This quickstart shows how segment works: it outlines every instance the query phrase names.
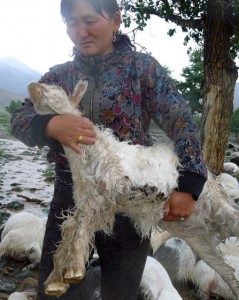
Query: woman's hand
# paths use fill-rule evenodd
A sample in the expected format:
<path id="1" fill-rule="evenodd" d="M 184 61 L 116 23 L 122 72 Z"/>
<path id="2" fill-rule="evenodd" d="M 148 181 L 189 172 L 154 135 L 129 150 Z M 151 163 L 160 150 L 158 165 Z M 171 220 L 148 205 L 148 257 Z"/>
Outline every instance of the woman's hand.
<path id="1" fill-rule="evenodd" d="M 185 220 L 195 211 L 196 207 L 196 203 L 193 197 L 190 193 L 174 191 L 170 196 L 170 197 L 168 201 L 165 205 L 165 211 L 163 220 L 166 221 L 179 221 L 182 216 Z"/>
<path id="2" fill-rule="evenodd" d="M 46 127 L 45 132 L 46 136 L 55 139 L 60 143 L 70 148 L 76 152 L 81 153 L 80 143 L 85 144 L 94 144 L 96 139 L 96 134 L 93 127 L 93 123 L 88 119 L 82 117 L 69 114 L 63 114 L 61 115 L 57 115 L 51 118 Z"/>

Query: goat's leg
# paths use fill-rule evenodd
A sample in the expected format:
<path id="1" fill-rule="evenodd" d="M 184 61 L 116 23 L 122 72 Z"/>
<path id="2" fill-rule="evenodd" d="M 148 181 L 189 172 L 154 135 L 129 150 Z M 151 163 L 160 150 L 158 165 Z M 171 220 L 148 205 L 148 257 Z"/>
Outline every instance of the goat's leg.
<path id="1" fill-rule="evenodd" d="M 85 267 L 89 259 L 89 255 L 90 247 L 94 245 L 95 232 L 102 231 L 107 233 L 111 232 L 113 228 L 114 218 L 114 205 L 112 205 L 110 201 L 99 195 L 97 195 L 83 201 L 84 200 L 80 199 L 82 204 L 75 212 L 74 216 L 76 225 L 74 231 L 74 236 L 72 240 L 71 247 L 67 256 L 67 261 L 64 276 L 64 281 L 68 283 L 73 284 L 78 282 L 82 280 L 85 274 Z"/>
<path id="2" fill-rule="evenodd" d="M 204 261 L 213 269 L 217 272 L 228 285 L 235 296 L 235 300 L 239 298 L 239 283 L 235 276 L 235 271 L 232 267 L 228 265 L 218 249 L 216 248 L 214 243 L 205 235 L 200 236 L 186 238 L 185 236 L 183 237 L 199 257 Z"/>
<path id="3" fill-rule="evenodd" d="M 67 258 L 69 254 L 69 249 L 71 249 L 72 239 L 72 235 L 76 226 L 76 222 L 73 216 L 68 216 L 67 220 L 63 221 L 62 232 L 62 240 L 54 255 L 54 268 L 48 277 L 45 283 L 46 288 L 45 291 L 46 294 L 58 297 L 66 292 L 69 288 L 69 284 L 64 282 L 63 274 L 65 271 L 67 262 Z"/>
<path id="4" fill-rule="evenodd" d="M 89 257 L 89 247 L 91 240 L 89 234 L 90 229 L 86 229 L 87 222 L 85 222 L 85 217 L 79 219 L 76 214 L 76 227 L 74 231 L 74 235 L 69 252 L 67 256 L 67 261 L 66 265 L 67 267 L 64 273 L 64 281 L 71 284 L 77 283 L 83 279 L 85 275 L 86 269 L 85 271 L 85 266 L 88 261 Z"/>
<path id="5" fill-rule="evenodd" d="M 62 274 L 55 266 L 55 259 L 54 262 L 54 268 L 53 270 L 48 277 L 45 283 L 45 294 L 58 297 L 64 294 L 68 290 L 69 286 L 69 284 L 64 282 Z M 66 256 L 66 251 L 65 254 Z M 58 262 L 59 264 L 59 259 Z M 63 259 L 62 262 L 63 264 Z"/>

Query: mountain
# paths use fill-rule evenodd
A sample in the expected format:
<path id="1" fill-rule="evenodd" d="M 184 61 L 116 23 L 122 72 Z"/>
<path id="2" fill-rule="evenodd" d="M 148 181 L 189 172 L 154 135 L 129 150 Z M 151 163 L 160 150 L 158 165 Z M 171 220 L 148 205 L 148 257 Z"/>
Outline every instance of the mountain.
<path id="1" fill-rule="evenodd" d="M 3 58 L 0 58 L 0 89 L 3 89 L 12 93 L 13 93 L 24 96 L 28 95 L 27 88 L 27 86 L 30 82 L 39 80 L 41 76 L 41 73 L 37 71 L 32 69 L 15 58 L 13 57 L 7 57 Z M 1 101 L 5 101 L 6 98 L 0 98 Z"/>
<path id="2" fill-rule="evenodd" d="M 0 88 L 0 112 L 3 111 L 5 111 L 5 107 L 9 105 L 12 100 L 20 100 L 20 101 L 24 100 L 24 96 L 20 94 L 14 93 Z"/>

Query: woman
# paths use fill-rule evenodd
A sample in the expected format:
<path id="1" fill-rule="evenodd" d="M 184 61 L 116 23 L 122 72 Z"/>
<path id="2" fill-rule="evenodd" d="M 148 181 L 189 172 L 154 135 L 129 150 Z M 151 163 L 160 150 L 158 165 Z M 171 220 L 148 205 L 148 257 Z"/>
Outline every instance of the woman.
<path id="1" fill-rule="evenodd" d="M 152 138 L 149 132 L 149 126 L 152 118 L 157 125 L 165 131 L 174 142 L 176 151 L 182 166 L 180 174 L 178 190 L 173 192 L 165 208 L 165 221 L 176 221 L 187 218 L 195 211 L 195 202 L 201 191 L 206 178 L 206 169 L 202 156 L 198 139 L 196 135 L 197 129 L 190 110 L 180 95 L 171 84 L 163 69 L 154 58 L 146 54 L 136 52 L 128 37 L 120 33 L 119 29 L 121 21 L 119 9 L 116 0 L 61 0 L 61 13 L 66 25 L 68 35 L 74 44 L 74 61 L 53 67 L 41 78 L 40 82 L 62 86 L 68 93 L 72 93 L 79 79 L 87 79 L 90 84 L 81 104 L 85 118 L 68 115 L 37 115 L 31 103 L 27 102 L 20 110 L 16 111 L 12 119 L 12 131 L 15 136 L 29 146 L 50 146 L 48 160 L 55 162 L 56 176 L 54 195 L 51 205 L 47 225 L 40 268 L 38 300 L 53 298 L 44 294 L 43 284 L 53 267 L 52 254 L 61 238 L 59 227 L 62 221 L 59 217 L 63 211 L 73 207 L 71 174 L 60 143 L 65 145 L 80 153 L 80 144 L 94 144 L 96 136 L 93 127 L 93 123 L 102 124 L 111 128 L 120 140 L 130 140 L 133 144 L 152 145 Z M 95 244 L 100 257 L 101 271 L 101 286 L 102 300 L 133 300 L 137 299 L 138 290 L 149 246 L 149 239 L 142 239 L 135 231 L 129 219 L 121 215 L 117 215 L 113 235 L 108 237 L 100 232 L 96 233 Z M 79 299 L 72 295 L 77 295 L 81 284 L 71 287 L 67 293 L 58 299 Z"/>

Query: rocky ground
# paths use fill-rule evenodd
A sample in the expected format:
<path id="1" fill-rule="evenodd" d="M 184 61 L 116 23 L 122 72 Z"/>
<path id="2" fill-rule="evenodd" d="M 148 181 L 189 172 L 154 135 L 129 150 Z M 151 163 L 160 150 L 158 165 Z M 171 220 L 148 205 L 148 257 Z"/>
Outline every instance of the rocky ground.
<path id="1" fill-rule="evenodd" d="M 4 223 L 10 215 L 23 211 L 27 211 L 35 214 L 40 217 L 47 216 L 49 204 L 52 196 L 53 188 L 53 181 L 51 168 L 46 161 L 46 148 L 41 151 L 36 148 L 31 148 L 27 147 L 22 143 L 14 139 L 7 134 L 7 130 L 4 126 L 0 126 L 0 226 Z M 38 270 L 30 270 L 26 268 L 28 261 L 18 262 L 6 257 L 2 257 L 0 261 L 0 300 L 7 299 L 8 295 L 17 290 L 22 291 L 28 289 L 35 291 L 37 287 Z"/>
<path id="2" fill-rule="evenodd" d="M 27 147 L 20 142 L 9 136 L 5 127 L 0 125 L 0 216 L 0 225 L 4 224 L 9 216 L 20 211 L 26 211 L 31 212 L 41 217 L 47 216 L 49 204 L 51 200 L 53 189 L 53 181 L 54 177 L 52 173 L 52 167 L 46 161 L 46 153 L 47 149 L 40 150 L 36 148 L 31 148 Z M 28 261 L 18 262 L 3 256 L 0 260 L 0 300 L 7 299 L 9 294 L 15 291 L 20 291 L 29 290 L 36 291 L 37 285 L 38 269 L 30 270 L 26 268 Z M 194 290 L 186 286 L 186 287 L 178 289 L 184 300 L 195 300 Z M 30 299 L 36 299 L 34 297 Z"/>

